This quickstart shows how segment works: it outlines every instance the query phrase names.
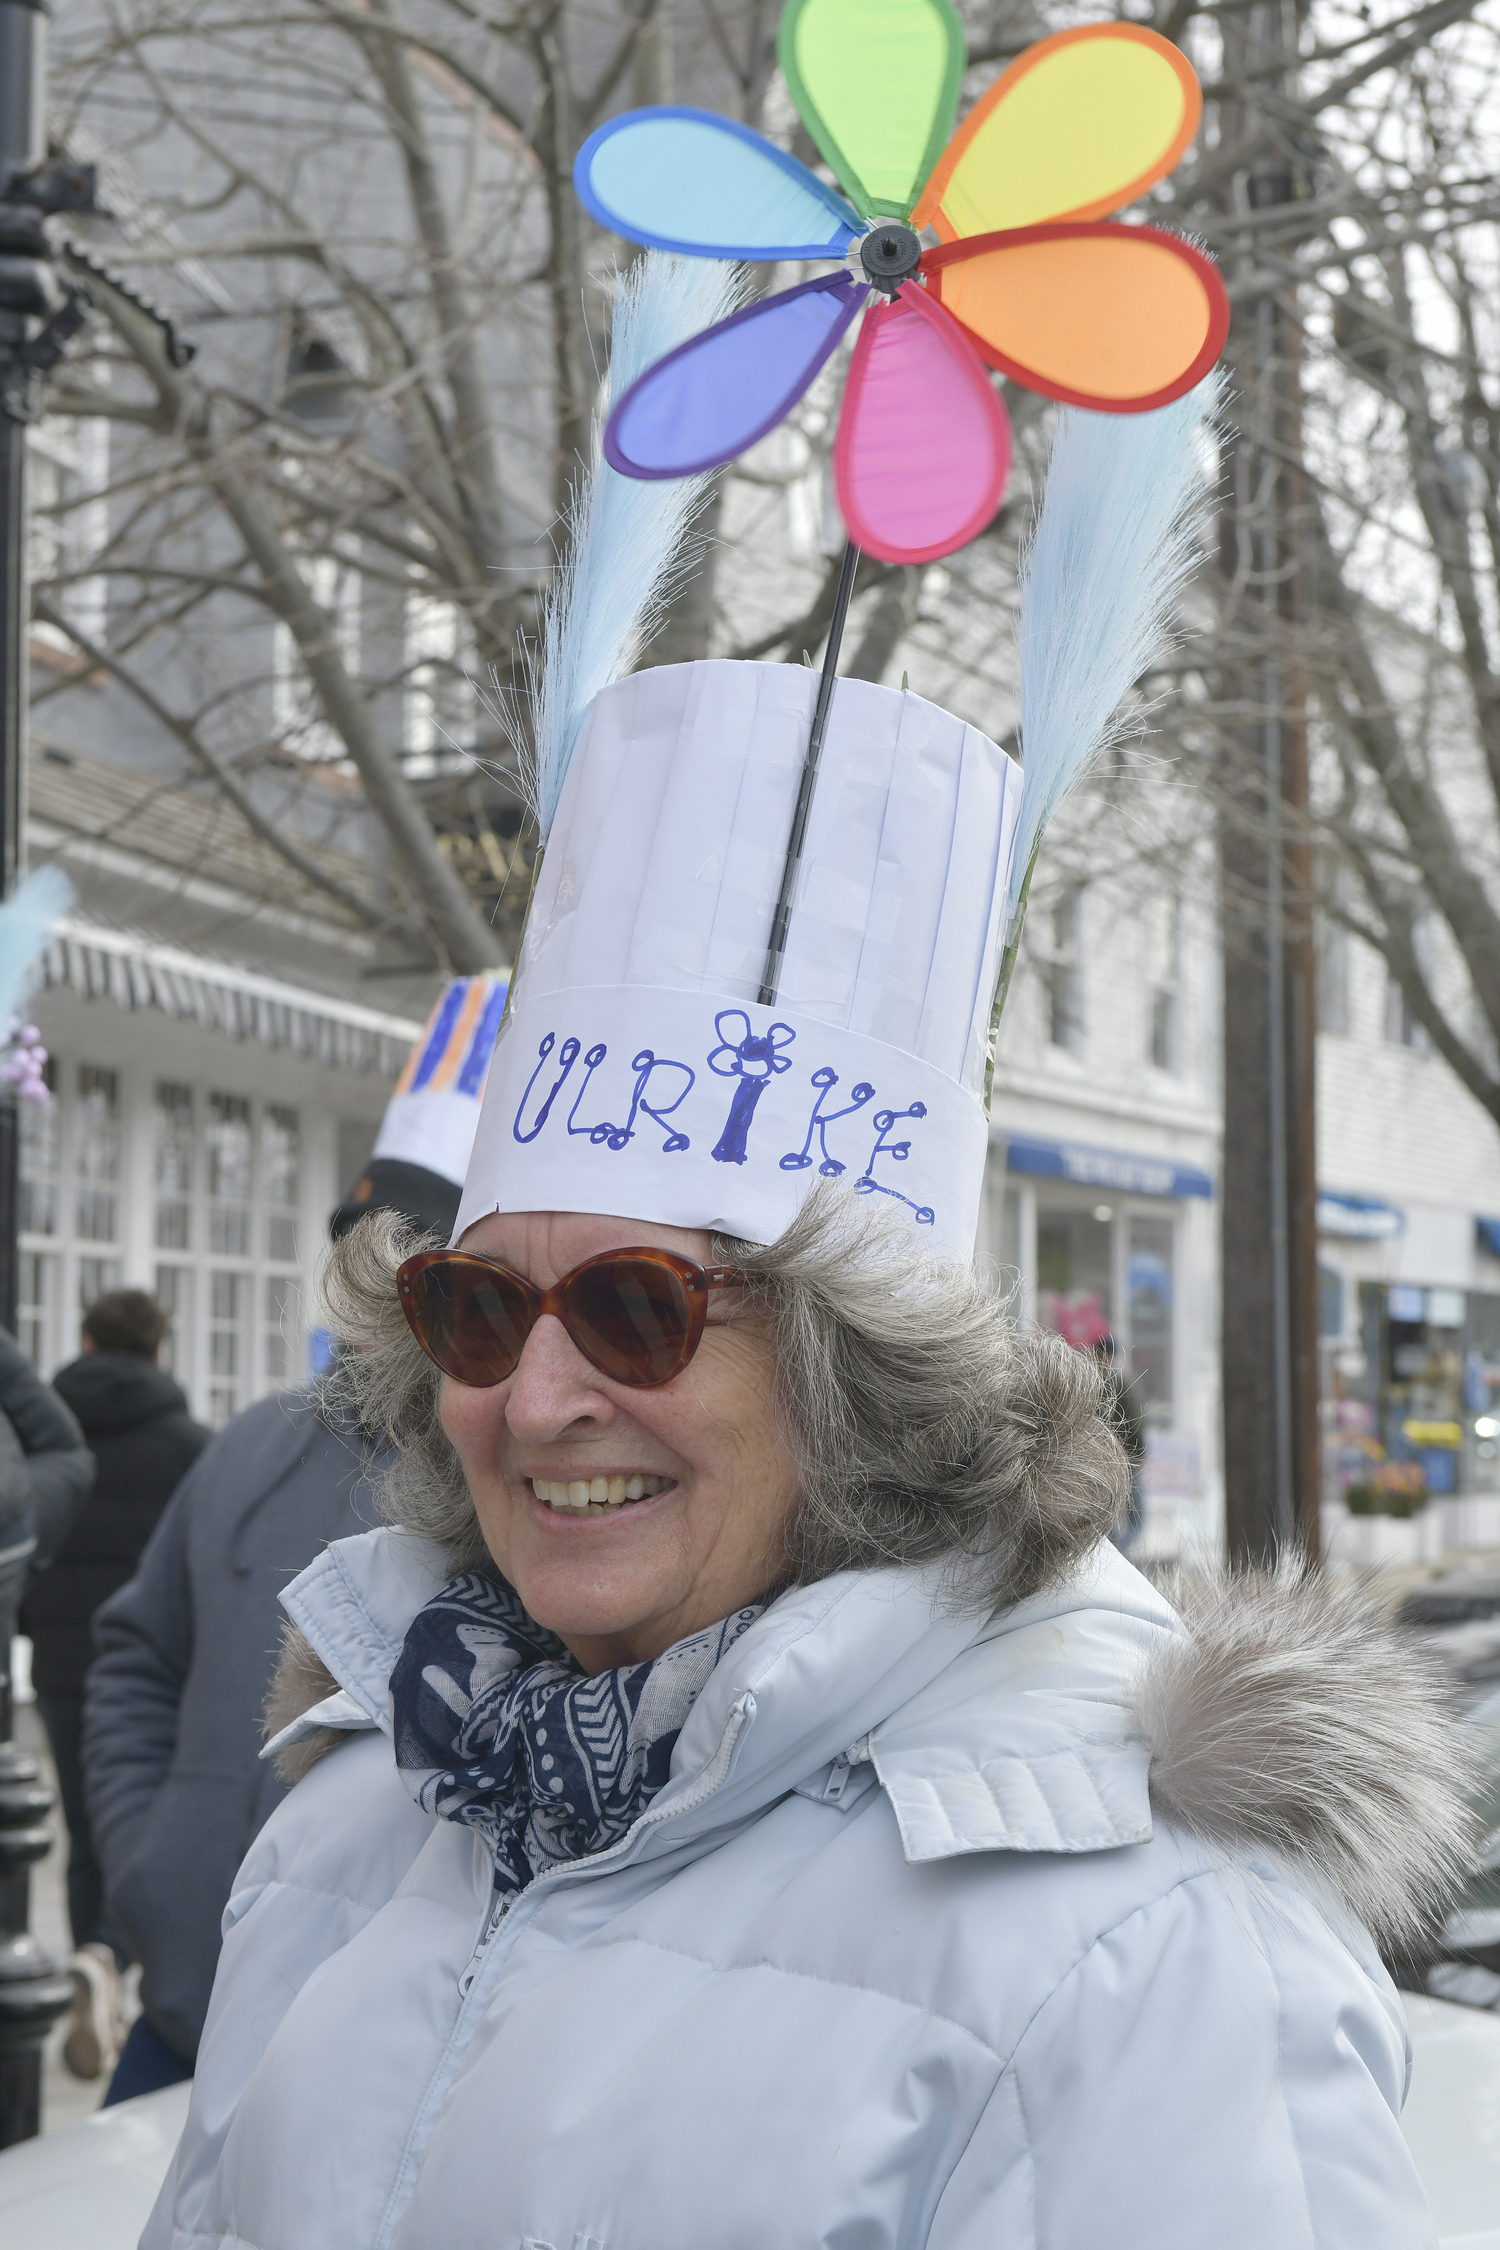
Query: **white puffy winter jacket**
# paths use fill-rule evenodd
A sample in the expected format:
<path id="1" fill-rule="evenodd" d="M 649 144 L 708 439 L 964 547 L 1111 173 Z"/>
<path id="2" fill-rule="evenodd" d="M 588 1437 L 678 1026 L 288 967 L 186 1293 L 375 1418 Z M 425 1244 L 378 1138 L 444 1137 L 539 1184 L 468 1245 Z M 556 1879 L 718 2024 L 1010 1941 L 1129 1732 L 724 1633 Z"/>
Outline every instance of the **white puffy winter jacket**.
<path id="1" fill-rule="evenodd" d="M 1151 1814 L 1139 1676 L 1183 1626 L 1161 1598 L 1107 1546 L 1068 1584 L 979 1623 L 934 1608 L 933 1581 L 909 1570 L 843 1575 L 785 1595 L 733 1646 L 707 1684 L 676 1745 L 670 1781 L 621 1843 L 537 1880 L 493 1920 L 487 1853 L 471 1831 L 418 1810 L 393 1768 L 386 1681 L 410 1620 L 449 1573 L 441 1553 L 412 1534 L 384 1530 L 333 1546 L 287 1590 L 285 1606 L 339 1686 L 306 1723 L 351 1730 L 273 1814 L 237 1878 L 186 2131 L 142 2245 L 149 2250 L 974 2250 L 1415 2250 L 1435 2237 L 1397 2122 L 1408 2069 L 1402 2009 L 1367 1935 L 1317 1880 L 1249 1847 L 1209 1848 Z"/>

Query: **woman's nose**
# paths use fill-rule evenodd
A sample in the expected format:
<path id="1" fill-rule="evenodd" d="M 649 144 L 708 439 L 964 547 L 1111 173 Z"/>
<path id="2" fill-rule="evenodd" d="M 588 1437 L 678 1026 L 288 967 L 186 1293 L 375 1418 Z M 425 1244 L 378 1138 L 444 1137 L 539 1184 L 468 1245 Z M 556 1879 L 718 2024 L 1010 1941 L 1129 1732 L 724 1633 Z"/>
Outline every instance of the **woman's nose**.
<path id="1" fill-rule="evenodd" d="M 572 1341 L 562 1323 L 550 1314 L 538 1319 L 529 1336 L 509 1385 L 505 1419 L 515 1436 L 534 1442 L 549 1442 L 583 1421 L 598 1425 L 614 1417 L 617 1410 L 601 1387 L 600 1378 Z"/>

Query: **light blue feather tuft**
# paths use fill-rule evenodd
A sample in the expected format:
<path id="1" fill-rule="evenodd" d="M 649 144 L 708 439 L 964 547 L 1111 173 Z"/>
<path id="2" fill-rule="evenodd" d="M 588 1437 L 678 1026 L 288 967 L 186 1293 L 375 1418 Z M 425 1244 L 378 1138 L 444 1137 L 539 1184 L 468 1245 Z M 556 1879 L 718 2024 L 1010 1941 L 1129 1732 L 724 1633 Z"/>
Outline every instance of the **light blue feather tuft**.
<path id="1" fill-rule="evenodd" d="M 546 838 L 585 715 L 597 691 L 631 670 L 662 620 L 665 608 L 699 561 L 700 549 L 686 537 L 711 488 L 712 476 L 646 482 L 621 476 L 602 460 L 602 428 L 610 400 L 601 399 L 591 466 L 568 511 L 568 555 L 558 581 L 546 598 L 531 684 L 531 750 L 523 768 L 542 838 Z M 743 269 L 721 262 L 648 251 L 621 278 L 613 315 L 609 399 L 617 399 L 655 360 L 735 310 L 744 293 Z"/>
<path id="2" fill-rule="evenodd" d="M 1218 371 L 1192 392 L 1159 410 L 1127 417 L 1065 408 L 1058 415 L 1041 514 L 1021 567 L 1021 691 L 1022 797 L 1010 884 L 1011 936 L 1015 938 L 1028 877 L 1042 833 L 1079 777 L 1097 755 L 1133 730 L 1120 708 L 1132 685 L 1171 644 L 1175 604 L 1200 560 L 1197 515 L 1208 483 L 1200 426 L 1215 416 L 1223 398 L 1224 378 Z"/>
<path id="3" fill-rule="evenodd" d="M 56 924 L 73 903 L 73 889 L 66 875 L 55 865 L 45 865 L 27 876 L 7 903 L 0 907 L 0 1045 L 7 1039 L 12 1019 L 21 1012 L 31 987 L 31 973 Z"/>

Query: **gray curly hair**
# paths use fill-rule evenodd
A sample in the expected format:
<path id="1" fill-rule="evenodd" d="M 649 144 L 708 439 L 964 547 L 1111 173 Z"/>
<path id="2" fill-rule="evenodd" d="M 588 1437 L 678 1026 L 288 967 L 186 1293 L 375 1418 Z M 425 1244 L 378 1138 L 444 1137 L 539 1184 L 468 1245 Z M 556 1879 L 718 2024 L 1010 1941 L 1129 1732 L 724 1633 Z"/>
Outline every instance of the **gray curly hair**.
<path id="1" fill-rule="evenodd" d="M 763 1320 L 773 1346 L 778 1410 L 801 1473 L 800 1501 L 789 1534 L 790 1580 L 805 1584 L 839 1571 L 893 1565 L 944 1565 L 953 1601 L 982 1613 L 1025 1597 L 1059 1576 L 1113 1526 L 1127 1494 L 1128 1474 L 1100 1364 L 1050 1334 L 1025 1332 L 1008 1315 L 1005 1301 L 967 1266 L 933 1259 L 903 1225 L 830 1185 L 812 1193 L 787 1231 L 770 1247 L 715 1236 L 712 1256 L 748 1276 L 734 1316 Z M 439 1421 L 440 1374 L 415 1343 L 399 1307 L 394 1278 L 402 1258 L 429 1244 L 393 1213 L 376 1212 L 334 1245 L 322 1284 L 329 1328 L 350 1346 L 327 1381 L 334 1402 L 392 1448 L 379 1502 L 387 1519 L 444 1544 L 456 1569 L 486 1562 L 486 1551 L 458 1458 Z"/>

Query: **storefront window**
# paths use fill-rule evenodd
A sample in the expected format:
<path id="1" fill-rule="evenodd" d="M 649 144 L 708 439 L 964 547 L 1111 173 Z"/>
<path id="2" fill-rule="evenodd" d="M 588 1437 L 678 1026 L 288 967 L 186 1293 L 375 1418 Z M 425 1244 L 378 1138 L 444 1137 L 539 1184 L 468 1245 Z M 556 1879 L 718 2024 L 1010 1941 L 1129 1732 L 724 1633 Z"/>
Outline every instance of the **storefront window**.
<path id="1" fill-rule="evenodd" d="M 102 1293 L 128 1283 L 151 1288 L 173 1323 L 162 1357 L 203 1419 L 221 1423 L 267 1391 L 302 1380 L 307 1363 L 296 1255 L 299 1207 L 304 1185 L 303 1117 L 296 1108 L 244 1095 L 69 1060 L 57 1069 L 54 1102 L 21 1112 L 21 1210 L 18 1333 L 35 1364 L 47 1374 L 78 1350 L 77 1317 Z M 143 1270 L 125 1266 L 121 1238 L 124 1182 L 140 1178 L 149 1198 L 142 1230 Z"/>
<path id="2" fill-rule="evenodd" d="M 1090 1349 L 1113 1332 L 1113 1207 L 1077 1208 L 1045 1205 L 1039 1200 L 1037 1216 L 1037 1317 L 1040 1324 L 1059 1333 L 1078 1349 Z"/>
<path id="3" fill-rule="evenodd" d="M 1173 1401 L 1172 1354 L 1173 1268 L 1173 1228 L 1171 1220 L 1132 1215 L 1129 1221 L 1129 1247 L 1127 1271 L 1128 1321 L 1128 1361 L 1139 1411 L 1153 1420 L 1170 1421 Z"/>
<path id="4" fill-rule="evenodd" d="M 1132 1401 L 1144 1420 L 1158 1430 L 1172 1425 L 1175 1407 L 1174 1384 L 1176 1222 L 1169 1205 L 1143 1206 L 1132 1201 L 1087 1201 L 1081 1192 L 1038 1191 L 1036 1208 L 1036 1314 L 1039 1324 L 1060 1334 L 1077 1349 L 1087 1351 L 1113 1340 L 1118 1370 L 1131 1387 Z"/>
<path id="5" fill-rule="evenodd" d="M 1339 1461 L 1340 1482 L 1363 1481 L 1371 1474 L 1366 1462 L 1418 1463 L 1428 1492 L 1438 1497 L 1456 1493 L 1464 1481 L 1465 1455 L 1472 1455 L 1472 1414 L 1466 1402 L 1465 1331 L 1469 1324 L 1469 1302 L 1463 1290 L 1406 1284 L 1363 1284 L 1360 1295 L 1367 1409 L 1363 1433 L 1351 1430 L 1352 1417 L 1340 1414 L 1340 1427 L 1355 1443 L 1349 1459 Z"/>

